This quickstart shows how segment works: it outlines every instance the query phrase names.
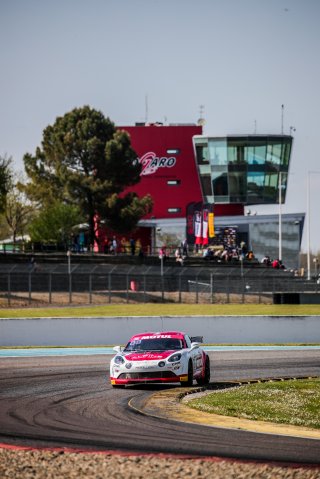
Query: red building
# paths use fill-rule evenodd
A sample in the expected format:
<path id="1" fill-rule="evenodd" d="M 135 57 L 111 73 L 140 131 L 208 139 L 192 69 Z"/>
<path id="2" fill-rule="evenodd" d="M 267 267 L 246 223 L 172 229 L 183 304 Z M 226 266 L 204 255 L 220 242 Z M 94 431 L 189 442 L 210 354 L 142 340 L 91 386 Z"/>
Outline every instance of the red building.
<path id="1" fill-rule="evenodd" d="M 198 202 L 203 200 L 194 156 L 193 135 L 202 135 L 202 127 L 193 125 L 164 126 L 157 124 L 119 127 L 129 133 L 133 149 L 137 152 L 142 166 L 141 181 L 131 189 L 141 197 L 150 193 L 154 200 L 153 212 L 143 219 L 154 218 L 186 218 L 186 205 L 191 202 Z"/>
<path id="2" fill-rule="evenodd" d="M 219 241 L 224 243 L 225 234 L 229 243 L 244 241 L 260 255 L 268 254 L 275 257 L 278 246 L 278 220 L 276 215 L 245 216 L 244 211 L 245 206 L 257 204 L 276 204 L 279 200 L 279 178 L 282 178 L 281 200 L 284 204 L 291 151 L 292 137 L 287 135 L 230 135 L 222 137 L 207 136 L 202 134 L 202 127 L 194 124 L 177 124 L 165 125 L 158 123 L 150 124 L 138 123 L 134 126 L 118 126 L 130 135 L 132 145 L 142 165 L 141 181 L 125 191 L 134 191 L 140 197 L 150 194 L 154 201 L 153 211 L 140 220 L 137 230 L 133 233 L 133 237 L 145 252 L 155 252 L 162 245 L 175 247 L 185 240 L 190 228 L 190 207 L 192 203 L 197 205 L 207 205 L 206 215 L 214 210 L 214 224 L 207 228 L 215 237 L 211 236 L 208 241 L 213 244 Z M 287 222 L 283 232 L 283 244 L 286 244 L 286 256 L 288 264 L 296 264 L 301 241 L 304 215 L 300 214 L 296 217 L 283 215 L 283 221 Z M 126 251 L 130 251 L 128 244 L 129 238 L 117 236 L 120 252 L 127 243 Z M 99 248 L 103 251 L 106 243 L 104 231 L 99 231 Z M 195 211 L 194 218 L 199 216 L 199 211 Z M 191 240 L 189 246 L 198 242 Z"/>

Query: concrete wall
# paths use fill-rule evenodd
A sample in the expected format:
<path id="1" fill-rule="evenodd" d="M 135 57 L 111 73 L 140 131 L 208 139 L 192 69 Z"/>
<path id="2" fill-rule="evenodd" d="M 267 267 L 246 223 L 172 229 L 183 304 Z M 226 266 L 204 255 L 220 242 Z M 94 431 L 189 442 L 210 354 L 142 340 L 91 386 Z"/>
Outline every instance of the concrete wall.
<path id="1" fill-rule="evenodd" d="M 176 330 L 183 331 L 191 335 L 203 335 L 205 343 L 300 343 L 320 343 L 320 316 L 290 317 L 279 317 L 257 316 L 235 317 L 231 316 L 217 317 L 208 316 L 176 317 L 164 316 L 160 317 L 113 317 L 63 318 L 17 319 L 0 319 L 0 346 L 18 346 L 37 345 L 41 346 L 94 345 L 101 345 L 124 344 L 133 334 L 150 331 Z"/>

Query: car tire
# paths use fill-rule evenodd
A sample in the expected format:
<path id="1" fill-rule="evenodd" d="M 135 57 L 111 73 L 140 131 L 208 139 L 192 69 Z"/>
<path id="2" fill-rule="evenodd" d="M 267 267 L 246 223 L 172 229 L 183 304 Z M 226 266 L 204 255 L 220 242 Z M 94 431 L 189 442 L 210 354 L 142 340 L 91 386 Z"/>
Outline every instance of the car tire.
<path id="1" fill-rule="evenodd" d="M 193 385 L 193 367 L 191 359 L 188 364 L 188 380 L 185 382 L 181 382 L 181 385 L 185 387 L 192 387 Z"/>
<path id="2" fill-rule="evenodd" d="M 199 385 L 204 385 L 209 384 L 210 380 L 210 361 L 209 356 L 206 356 L 205 367 L 204 376 L 196 380 Z"/>

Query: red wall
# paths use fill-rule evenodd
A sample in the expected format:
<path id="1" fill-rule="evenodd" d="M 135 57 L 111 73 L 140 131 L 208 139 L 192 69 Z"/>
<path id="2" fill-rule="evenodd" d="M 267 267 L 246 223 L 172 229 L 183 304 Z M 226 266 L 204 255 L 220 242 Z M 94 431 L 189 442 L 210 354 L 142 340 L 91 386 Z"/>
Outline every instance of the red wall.
<path id="1" fill-rule="evenodd" d="M 145 166 L 155 165 L 154 171 L 149 174 L 142 174 L 140 183 L 125 191 L 134 191 L 141 197 L 149 193 L 154 198 L 154 205 L 152 213 L 146 216 L 145 219 L 153 217 L 158 218 L 170 218 L 185 217 L 187 203 L 203 201 L 195 161 L 192 140 L 192 136 L 202 134 L 202 127 L 185 125 L 173 126 L 122 126 L 117 128 L 127 131 L 130 135 L 132 147 L 138 154 L 140 162 L 146 153 L 150 153 L 144 161 Z M 180 180 L 180 185 L 168 185 L 168 180 Z M 181 208 L 179 213 L 168 213 L 168 208 Z M 179 150 L 179 154 L 167 153 L 168 149 Z M 149 172 L 147 166 L 143 173 Z M 154 160 L 155 156 L 160 160 Z"/>

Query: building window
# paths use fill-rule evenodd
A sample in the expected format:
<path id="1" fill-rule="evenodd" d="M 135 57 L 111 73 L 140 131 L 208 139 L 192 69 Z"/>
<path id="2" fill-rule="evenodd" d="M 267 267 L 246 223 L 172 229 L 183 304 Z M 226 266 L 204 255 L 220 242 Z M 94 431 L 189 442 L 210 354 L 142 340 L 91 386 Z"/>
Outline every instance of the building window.
<path id="1" fill-rule="evenodd" d="M 181 208 L 180 207 L 176 207 L 174 208 L 168 208 L 168 213 L 177 213 L 181 212 Z"/>
<path id="2" fill-rule="evenodd" d="M 169 186 L 175 186 L 180 185 L 181 181 L 182 180 L 168 180 L 167 183 Z"/>

